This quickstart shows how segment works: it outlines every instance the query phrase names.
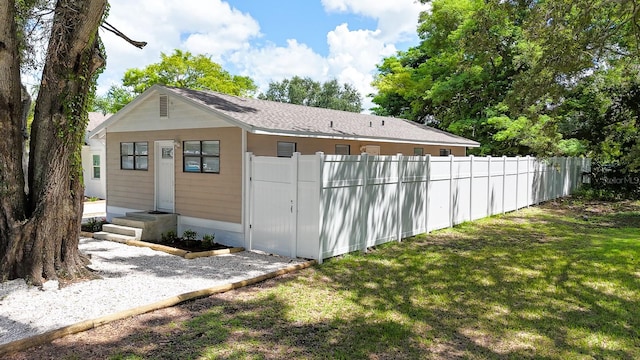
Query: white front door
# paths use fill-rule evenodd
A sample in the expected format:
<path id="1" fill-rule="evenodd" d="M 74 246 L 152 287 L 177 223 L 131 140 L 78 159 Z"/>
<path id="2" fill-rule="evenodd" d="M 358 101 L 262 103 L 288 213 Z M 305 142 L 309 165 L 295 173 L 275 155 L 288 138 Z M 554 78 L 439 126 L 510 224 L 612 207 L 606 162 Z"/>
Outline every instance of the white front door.
<path id="1" fill-rule="evenodd" d="M 173 140 L 167 141 L 155 141 L 155 187 L 156 209 L 157 211 L 174 212 L 175 185 L 174 182 L 175 177 L 174 146 Z"/>

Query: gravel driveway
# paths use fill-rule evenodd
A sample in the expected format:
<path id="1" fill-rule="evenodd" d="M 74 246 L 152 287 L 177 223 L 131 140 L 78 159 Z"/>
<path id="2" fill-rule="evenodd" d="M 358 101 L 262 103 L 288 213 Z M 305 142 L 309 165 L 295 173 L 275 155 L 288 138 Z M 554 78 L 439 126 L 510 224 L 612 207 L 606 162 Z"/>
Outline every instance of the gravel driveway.
<path id="1" fill-rule="evenodd" d="M 123 244 L 102 240 L 82 238 L 79 246 L 82 252 L 92 255 L 90 267 L 100 275 L 102 279 L 77 283 L 61 289 L 43 291 L 26 285 L 22 279 L 0 283 L 0 345 L 83 321 L 152 303 L 184 293 L 252 278 L 302 262 L 302 260 L 245 251 L 238 253 L 190 260 L 145 248 L 129 246 Z"/>

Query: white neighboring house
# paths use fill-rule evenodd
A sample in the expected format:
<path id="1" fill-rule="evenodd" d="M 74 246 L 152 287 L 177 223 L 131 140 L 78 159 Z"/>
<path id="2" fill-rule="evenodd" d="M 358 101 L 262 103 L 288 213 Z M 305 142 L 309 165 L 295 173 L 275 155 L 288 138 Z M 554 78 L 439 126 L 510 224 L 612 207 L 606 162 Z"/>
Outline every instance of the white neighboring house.
<path id="1" fill-rule="evenodd" d="M 83 175 L 85 187 L 85 196 L 90 197 L 96 197 L 102 199 L 106 199 L 106 161 L 106 145 L 104 139 L 95 138 L 90 138 L 91 132 L 99 125 L 109 118 L 113 114 L 103 114 L 99 112 L 88 112 L 89 120 L 85 136 L 85 144 L 82 148 L 82 156 Z"/>

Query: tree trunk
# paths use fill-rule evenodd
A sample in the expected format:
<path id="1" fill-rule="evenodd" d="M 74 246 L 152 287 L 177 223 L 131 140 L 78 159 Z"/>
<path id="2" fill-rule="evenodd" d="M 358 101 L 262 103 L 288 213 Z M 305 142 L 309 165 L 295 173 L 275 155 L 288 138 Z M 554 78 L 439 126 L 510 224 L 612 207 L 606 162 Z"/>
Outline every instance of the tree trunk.
<path id="1" fill-rule="evenodd" d="M 103 63 L 97 31 L 106 8 L 107 0 L 57 0 L 49 43 L 31 131 L 27 194 L 25 195 L 20 153 L 22 149 L 19 65 L 14 64 L 17 74 L 7 81 L 8 89 L 0 88 L 0 136 L 6 143 L 0 145 L 0 180 L 3 185 L 0 215 L 0 274 L 3 280 L 23 277 L 33 284 L 41 284 L 45 279 L 72 278 L 87 275 L 85 262 L 78 249 L 79 236 L 84 191 L 83 186 L 80 151 L 86 127 L 86 103 L 88 95 L 95 83 L 94 74 Z M 0 11 L 0 41 L 6 44 L 5 38 L 16 41 L 14 10 L 2 7 Z M 0 44 L 0 69 L 8 62 Z M 13 57 L 17 60 L 17 43 L 4 48 L 13 52 Z"/>

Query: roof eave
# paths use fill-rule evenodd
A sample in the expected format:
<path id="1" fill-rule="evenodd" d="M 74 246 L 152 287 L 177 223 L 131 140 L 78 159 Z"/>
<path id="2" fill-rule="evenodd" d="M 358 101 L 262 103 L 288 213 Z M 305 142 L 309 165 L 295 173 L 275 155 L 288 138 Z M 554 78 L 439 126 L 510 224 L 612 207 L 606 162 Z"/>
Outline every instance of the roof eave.
<path id="1" fill-rule="evenodd" d="M 389 138 L 370 136 L 355 136 L 310 132 L 303 132 L 280 130 L 274 130 L 262 128 L 252 128 L 247 130 L 249 133 L 260 135 L 285 136 L 305 138 L 317 138 L 342 140 L 361 141 L 371 141 L 391 143 L 405 143 L 440 146 L 459 146 L 473 148 L 479 147 L 480 143 L 474 142 L 469 143 L 463 142 L 452 142 L 430 141 L 424 141 L 409 139 Z"/>

